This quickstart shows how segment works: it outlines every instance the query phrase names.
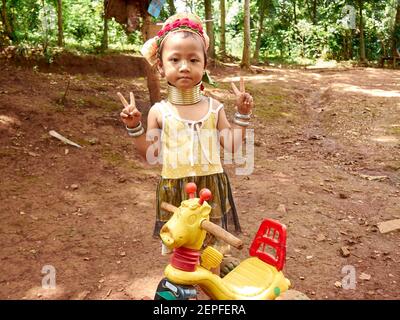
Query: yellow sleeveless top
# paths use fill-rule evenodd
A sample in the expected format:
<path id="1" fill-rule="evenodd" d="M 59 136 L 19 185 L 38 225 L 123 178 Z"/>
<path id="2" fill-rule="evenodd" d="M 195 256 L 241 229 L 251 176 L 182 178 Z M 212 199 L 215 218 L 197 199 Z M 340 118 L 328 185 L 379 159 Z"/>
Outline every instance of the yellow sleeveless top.
<path id="1" fill-rule="evenodd" d="M 212 98 L 209 98 L 209 106 L 207 114 L 201 119 L 194 121 L 180 118 L 176 111 L 172 107 L 169 102 L 163 100 L 156 105 L 162 116 L 161 150 L 162 164 L 162 177 L 169 179 L 177 179 L 192 176 L 204 176 L 223 172 L 220 157 L 220 150 L 219 137 L 217 128 L 218 112 L 224 106 L 221 104 L 217 107 L 213 107 Z"/>

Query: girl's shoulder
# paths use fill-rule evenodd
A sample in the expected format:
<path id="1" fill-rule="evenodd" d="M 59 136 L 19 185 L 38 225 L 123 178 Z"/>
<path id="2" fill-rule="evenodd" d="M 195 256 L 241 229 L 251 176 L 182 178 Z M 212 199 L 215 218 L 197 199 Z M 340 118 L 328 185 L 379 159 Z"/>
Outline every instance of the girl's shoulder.
<path id="1" fill-rule="evenodd" d="M 210 97 L 209 97 L 211 105 L 211 110 L 214 112 L 218 112 L 221 108 L 225 107 L 224 106 L 221 102 L 214 98 Z"/>
<path id="2" fill-rule="evenodd" d="M 148 117 L 152 117 L 156 118 L 158 126 L 161 128 L 162 124 L 163 110 L 165 110 L 165 101 L 163 100 L 159 102 L 158 102 L 151 106 L 150 111 L 149 109 Z"/>
<path id="3" fill-rule="evenodd" d="M 166 102 L 167 101 L 163 100 L 159 102 L 157 102 L 152 105 L 149 111 L 150 114 L 150 112 L 157 115 L 162 115 L 164 111 L 162 111 L 166 109 Z"/>

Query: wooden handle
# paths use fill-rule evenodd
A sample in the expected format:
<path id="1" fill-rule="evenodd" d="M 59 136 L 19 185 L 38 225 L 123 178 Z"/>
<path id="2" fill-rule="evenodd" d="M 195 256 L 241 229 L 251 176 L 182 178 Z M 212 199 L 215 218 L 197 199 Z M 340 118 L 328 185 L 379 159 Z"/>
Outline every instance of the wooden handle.
<path id="1" fill-rule="evenodd" d="M 208 232 L 212 234 L 216 237 L 222 240 L 238 249 L 242 249 L 243 247 L 243 243 L 241 240 L 219 226 L 207 220 L 203 220 L 202 224 L 201 222 L 201 227 Z"/>
<path id="2" fill-rule="evenodd" d="M 161 208 L 162 209 L 169 212 L 174 213 L 177 208 L 173 205 L 165 202 L 162 202 L 160 206 Z"/>

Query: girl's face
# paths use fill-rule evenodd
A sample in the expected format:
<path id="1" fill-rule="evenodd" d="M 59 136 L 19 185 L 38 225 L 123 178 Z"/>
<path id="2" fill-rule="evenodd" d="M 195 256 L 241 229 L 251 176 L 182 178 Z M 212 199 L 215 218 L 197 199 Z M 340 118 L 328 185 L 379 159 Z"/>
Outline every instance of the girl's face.
<path id="1" fill-rule="evenodd" d="M 161 62 L 159 66 L 161 74 L 166 77 L 167 81 L 171 84 L 180 89 L 188 89 L 198 84 L 202 79 L 205 66 L 204 48 L 201 40 L 198 35 L 192 34 L 188 35 L 182 32 L 176 32 L 167 36 L 163 44 Z"/>

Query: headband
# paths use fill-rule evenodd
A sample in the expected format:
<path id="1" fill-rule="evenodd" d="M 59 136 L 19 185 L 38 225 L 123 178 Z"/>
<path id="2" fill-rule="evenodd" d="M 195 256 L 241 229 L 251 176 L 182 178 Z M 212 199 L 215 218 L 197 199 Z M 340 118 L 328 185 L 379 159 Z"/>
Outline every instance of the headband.
<path id="1" fill-rule="evenodd" d="M 159 51 L 163 42 L 168 36 L 168 35 L 176 32 L 185 31 L 191 32 L 200 36 L 204 43 L 205 49 L 207 52 L 209 44 L 209 39 L 207 35 L 203 30 L 200 18 L 193 14 L 183 13 L 178 13 L 167 20 L 164 24 L 162 28 L 157 34 L 158 35 L 146 41 L 141 50 L 141 53 L 149 63 L 152 67 L 156 64 L 159 56 Z"/>

